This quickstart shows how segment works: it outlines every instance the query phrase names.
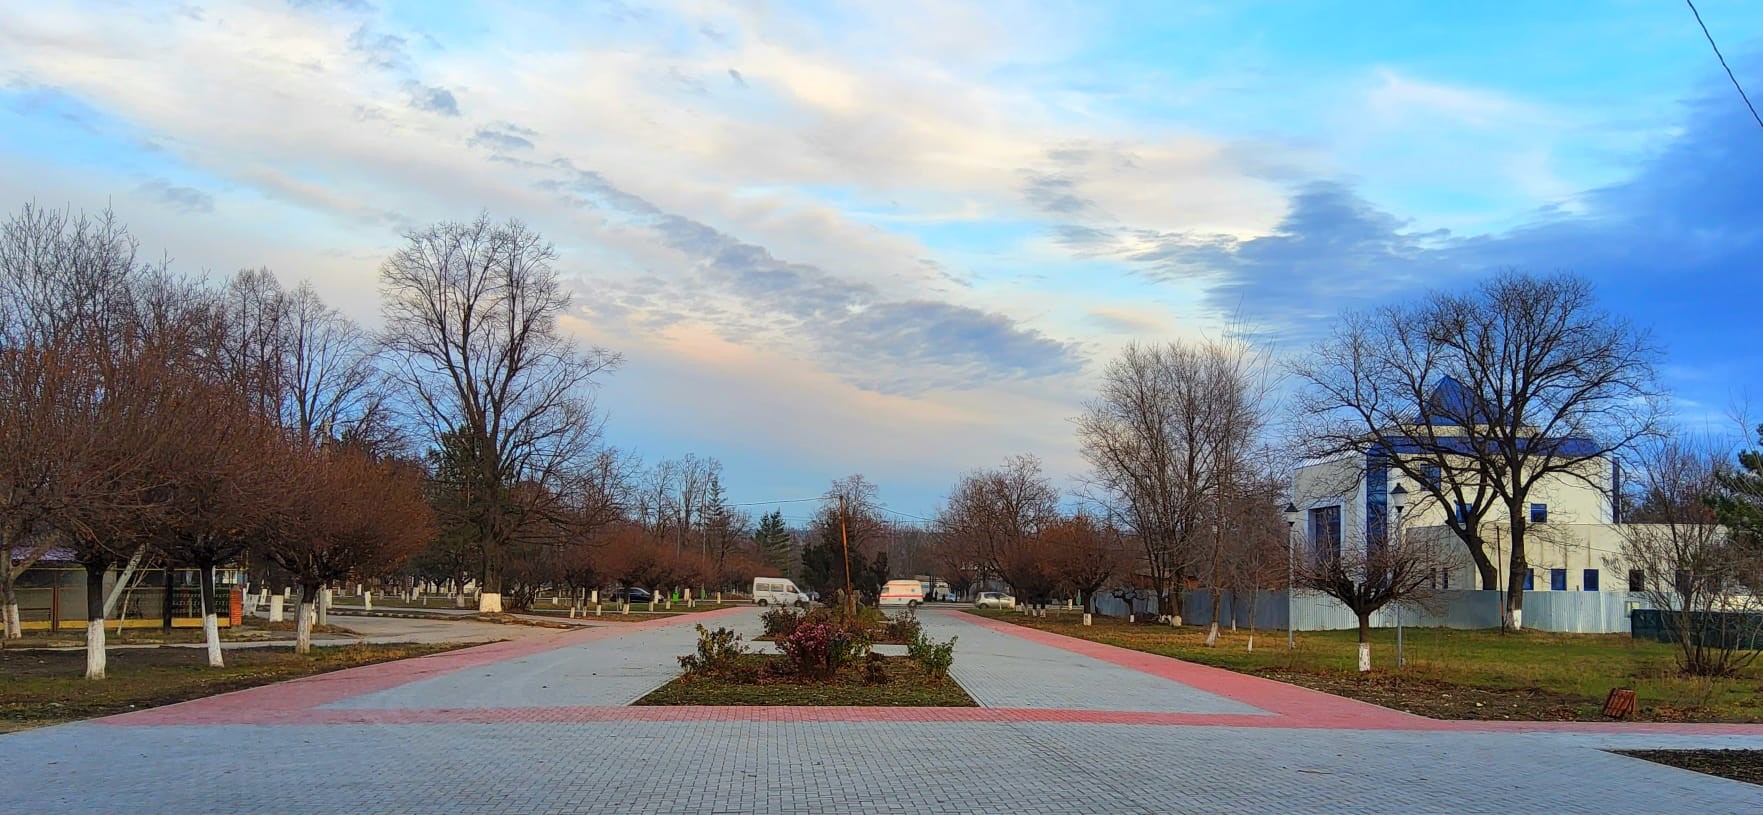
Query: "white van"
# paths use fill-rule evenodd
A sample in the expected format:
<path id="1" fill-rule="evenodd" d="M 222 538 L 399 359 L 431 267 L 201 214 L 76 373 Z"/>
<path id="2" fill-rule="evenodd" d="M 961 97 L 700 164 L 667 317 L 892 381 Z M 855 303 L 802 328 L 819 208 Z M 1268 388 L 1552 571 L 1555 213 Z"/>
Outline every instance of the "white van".
<path id="1" fill-rule="evenodd" d="M 808 595 L 797 587 L 790 579 L 779 577 L 759 577 L 754 580 L 752 594 L 754 601 L 761 606 L 773 605 L 788 606 L 796 605 L 807 606 L 810 601 Z"/>
<path id="2" fill-rule="evenodd" d="M 924 602 L 924 591 L 923 586 L 918 580 L 893 580 L 887 582 L 883 587 L 879 598 L 878 607 L 916 607 Z"/>

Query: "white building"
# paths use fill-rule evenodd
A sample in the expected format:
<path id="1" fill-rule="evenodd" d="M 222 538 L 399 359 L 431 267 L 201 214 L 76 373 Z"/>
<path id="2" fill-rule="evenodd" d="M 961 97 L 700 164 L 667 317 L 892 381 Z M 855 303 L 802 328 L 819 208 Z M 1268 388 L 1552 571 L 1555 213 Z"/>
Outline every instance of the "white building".
<path id="1" fill-rule="evenodd" d="M 1478 589 L 1476 571 L 1465 545 L 1447 523 L 1447 513 L 1476 514 L 1470 507 L 1446 506 L 1388 461 L 1391 456 L 1420 455 L 1420 449 L 1395 433 L 1377 453 L 1310 462 L 1294 473 L 1293 502 L 1299 512 L 1296 531 L 1314 552 L 1343 546 L 1371 547 L 1396 530 L 1398 520 L 1408 535 L 1432 537 L 1452 544 L 1461 561 L 1439 575 L 1439 588 Z M 1611 459 L 1588 457 L 1577 474 L 1549 474 L 1531 492 L 1526 512 L 1527 589 L 1539 591 L 1627 591 L 1637 588 L 1641 575 L 1632 572 L 1620 555 L 1623 541 L 1614 499 L 1620 488 L 1620 465 Z M 1511 541 L 1510 522 L 1505 504 L 1490 494 L 1485 498 L 1491 503 L 1481 520 L 1482 536 L 1503 588 L 1506 583 Z M 1462 386 L 1448 377 L 1437 384 L 1428 404 L 1463 400 Z M 1552 439 L 1549 447 L 1578 458 L 1596 449 L 1588 440 Z M 1444 443 L 1463 436 L 1461 429 L 1439 422 L 1430 426 L 1431 435 Z M 1439 480 L 1438 468 L 1411 467 Z M 1428 410 L 1417 410 L 1416 421 L 1427 421 Z M 1462 484 L 1463 492 L 1474 495 L 1474 484 Z M 1432 411 L 1436 414 L 1464 415 L 1464 411 Z"/>

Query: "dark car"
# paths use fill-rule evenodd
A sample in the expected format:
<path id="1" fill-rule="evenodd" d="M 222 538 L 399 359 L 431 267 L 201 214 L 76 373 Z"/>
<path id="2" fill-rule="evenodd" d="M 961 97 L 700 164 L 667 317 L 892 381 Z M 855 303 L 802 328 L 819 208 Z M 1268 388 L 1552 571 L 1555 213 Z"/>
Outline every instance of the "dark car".
<path id="1" fill-rule="evenodd" d="M 614 590 L 610 595 L 610 601 L 615 603 L 628 602 L 632 604 L 650 603 L 654 597 L 650 591 L 639 587 L 628 587 Z"/>

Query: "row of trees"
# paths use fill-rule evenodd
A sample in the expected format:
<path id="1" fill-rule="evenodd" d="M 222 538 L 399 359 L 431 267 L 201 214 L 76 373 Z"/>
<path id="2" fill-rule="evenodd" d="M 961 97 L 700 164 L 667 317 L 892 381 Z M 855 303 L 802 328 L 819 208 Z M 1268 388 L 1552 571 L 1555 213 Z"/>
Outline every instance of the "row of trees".
<path id="1" fill-rule="evenodd" d="M 251 553 L 279 566 L 305 588 L 390 563 L 427 542 L 429 511 L 422 498 L 420 469 L 396 456 L 382 404 L 367 396 L 372 370 L 364 366 L 360 332 L 305 288 L 284 292 L 266 271 L 242 272 L 216 288 L 138 258 L 137 243 L 109 212 L 94 217 L 27 206 L 0 226 L 0 437 L 7 441 L 0 463 L 0 584 L 8 638 L 19 636 L 17 575 L 58 549 L 87 571 L 88 677 L 101 678 L 105 671 L 103 621 L 115 597 L 104 592 L 105 573 L 120 566 L 125 578 L 144 562 L 193 567 L 202 575 L 201 600 L 210 664 L 220 665 L 212 568 Z M 303 607 L 300 629 L 303 648 L 312 619 Z"/>

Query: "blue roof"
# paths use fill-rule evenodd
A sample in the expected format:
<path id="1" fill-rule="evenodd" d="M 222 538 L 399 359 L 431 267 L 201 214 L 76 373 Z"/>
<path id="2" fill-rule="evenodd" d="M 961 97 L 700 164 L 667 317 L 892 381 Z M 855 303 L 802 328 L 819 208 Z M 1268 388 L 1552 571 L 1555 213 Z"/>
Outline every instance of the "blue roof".
<path id="1" fill-rule="evenodd" d="M 1476 404 L 1478 400 L 1471 389 L 1450 375 L 1439 380 L 1414 417 L 1414 423 L 1441 427 L 1463 427 L 1463 419 L 1472 419 L 1472 424 L 1485 425 L 1491 423 L 1487 414 Z M 1580 437 L 1551 437 L 1526 440 L 1530 443 L 1544 447 L 1554 455 L 1568 457 L 1591 457 L 1599 454 L 1602 448 L 1592 439 Z M 1470 439 L 1458 436 L 1440 436 L 1436 445 L 1448 452 L 1468 455 L 1475 452 Z M 1422 446 L 1411 439 L 1387 436 L 1382 439 L 1389 453 L 1422 453 Z"/>

